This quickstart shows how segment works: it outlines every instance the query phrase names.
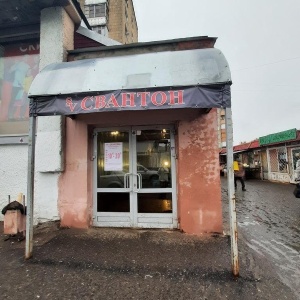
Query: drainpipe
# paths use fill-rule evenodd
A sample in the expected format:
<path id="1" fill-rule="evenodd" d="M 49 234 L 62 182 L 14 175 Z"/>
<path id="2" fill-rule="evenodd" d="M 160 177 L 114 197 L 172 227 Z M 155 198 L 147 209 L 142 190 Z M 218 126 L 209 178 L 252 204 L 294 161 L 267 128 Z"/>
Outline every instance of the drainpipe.
<path id="1" fill-rule="evenodd" d="M 69 3 L 76 8 L 77 12 L 89 30 L 92 30 L 92 28 L 89 23 L 80 6 L 79 2 L 76 0 L 73 0 L 69 1 L 73 3 Z M 78 25 L 77 22 L 76 24 Z"/>
<path id="2" fill-rule="evenodd" d="M 25 259 L 28 259 L 32 257 L 33 247 L 33 217 L 34 195 L 34 175 L 35 153 L 35 145 L 36 123 L 36 115 L 30 117 L 29 124 L 28 150 L 28 162 L 27 185 L 27 198 L 26 221 L 26 236 L 25 255 Z"/>
<path id="3" fill-rule="evenodd" d="M 232 271 L 234 276 L 239 276 L 239 268 L 238 245 L 238 234 L 237 230 L 236 207 L 236 203 L 234 181 L 233 158 L 233 134 L 232 117 L 232 113 L 231 108 L 225 108 L 226 132 L 226 137 L 227 159 L 227 181 L 228 189 L 229 207 L 230 227 L 231 247 L 231 251 Z"/>

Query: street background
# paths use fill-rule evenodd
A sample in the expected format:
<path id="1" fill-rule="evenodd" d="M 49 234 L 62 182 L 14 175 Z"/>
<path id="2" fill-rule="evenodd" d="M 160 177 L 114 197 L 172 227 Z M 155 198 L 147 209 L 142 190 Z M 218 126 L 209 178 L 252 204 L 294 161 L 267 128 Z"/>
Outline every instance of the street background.
<path id="1" fill-rule="evenodd" d="M 246 192 L 242 192 L 240 181 L 236 191 L 236 201 L 238 226 L 240 234 L 242 234 L 245 244 L 257 254 L 261 258 L 268 260 L 283 283 L 289 286 L 300 299 L 300 205 L 300 199 L 294 198 L 293 191 L 295 186 L 291 184 L 275 183 L 267 181 L 255 180 L 248 180 L 246 183 Z M 227 180 L 222 177 L 222 187 L 223 209 L 225 220 L 228 220 Z M 224 232 L 229 232 L 229 223 L 225 222 Z"/>

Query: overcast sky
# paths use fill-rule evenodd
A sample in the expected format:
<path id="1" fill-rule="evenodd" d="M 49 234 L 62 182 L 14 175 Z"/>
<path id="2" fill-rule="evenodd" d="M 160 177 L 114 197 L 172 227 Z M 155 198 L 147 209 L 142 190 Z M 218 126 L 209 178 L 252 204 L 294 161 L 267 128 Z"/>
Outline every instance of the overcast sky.
<path id="1" fill-rule="evenodd" d="M 139 42 L 153 41 L 207 35 L 213 37 L 218 37 L 215 47 L 221 50 L 228 60 L 232 75 L 232 104 L 234 135 L 234 145 L 244 141 L 250 141 L 261 136 L 294 128 L 300 129 L 300 4 L 300 0 L 167 0 L 133 0 L 139 31 Z"/>

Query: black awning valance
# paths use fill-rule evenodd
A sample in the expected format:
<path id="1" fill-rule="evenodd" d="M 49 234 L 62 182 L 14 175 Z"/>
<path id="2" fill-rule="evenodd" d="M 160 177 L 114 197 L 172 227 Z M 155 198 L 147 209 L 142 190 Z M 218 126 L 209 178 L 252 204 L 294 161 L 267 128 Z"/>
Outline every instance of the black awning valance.
<path id="1" fill-rule="evenodd" d="M 213 86 L 199 86 L 187 87 L 165 88 L 126 90 L 120 90 L 109 92 L 86 94 L 81 94 L 61 95 L 41 97 L 37 99 L 32 99 L 30 103 L 30 115 L 69 115 L 91 113 L 109 111 L 147 110 L 162 109 L 189 108 L 197 108 L 230 107 L 231 103 L 230 98 L 230 85 L 217 85 Z"/>

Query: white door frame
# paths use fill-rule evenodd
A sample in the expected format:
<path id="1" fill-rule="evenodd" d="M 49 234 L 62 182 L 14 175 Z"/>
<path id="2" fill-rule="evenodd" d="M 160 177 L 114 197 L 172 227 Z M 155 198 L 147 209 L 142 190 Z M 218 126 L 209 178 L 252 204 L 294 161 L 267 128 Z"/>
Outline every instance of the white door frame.
<path id="1" fill-rule="evenodd" d="M 130 193 L 130 188 L 98 188 L 97 185 L 98 184 L 97 177 L 97 157 L 98 152 L 97 147 L 97 135 L 99 132 L 116 131 L 128 131 L 128 137 L 129 146 L 132 142 L 131 141 L 130 127 L 111 127 L 109 128 L 96 128 L 94 131 L 93 160 L 94 158 L 93 165 L 93 225 L 100 227 L 133 227 L 133 219 L 130 212 L 97 212 L 97 196 L 98 192 L 121 193 L 119 192 Z M 132 167 L 131 156 L 129 156 L 129 173 L 132 173 Z M 132 201 L 132 197 L 130 197 L 130 208 L 133 205 Z M 130 186 L 132 186 L 132 180 L 130 177 Z"/>
<path id="2" fill-rule="evenodd" d="M 94 153 L 93 174 L 93 225 L 100 227 L 130 227 L 153 228 L 178 228 L 177 207 L 176 170 L 176 157 L 175 148 L 174 127 L 170 125 L 151 125 L 149 126 L 142 126 L 103 128 L 98 128 L 94 130 L 94 142 L 93 149 Z M 138 184 L 137 165 L 137 143 L 135 133 L 139 130 L 145 130 L 147 129 L 156 130 L 169 129 L 170 131 L 171 177 L 171 188 L 140 188 Z M 122 188 L 97 188 L 97 132 L 106 132 L 108 131 L 128 131 L 129 135 L 129 186 Z M 138 198 L 138 194 L 142 194 L 145 193 L 172 193 L 172 213 L 138 213 L 138 208 L 137 204 Z M 97 212 L 97 194 L 100 192 L 118 193 L 122 192 L 129 193 L 130 203 L 130 212 Z"/>

